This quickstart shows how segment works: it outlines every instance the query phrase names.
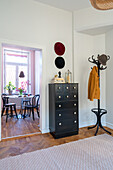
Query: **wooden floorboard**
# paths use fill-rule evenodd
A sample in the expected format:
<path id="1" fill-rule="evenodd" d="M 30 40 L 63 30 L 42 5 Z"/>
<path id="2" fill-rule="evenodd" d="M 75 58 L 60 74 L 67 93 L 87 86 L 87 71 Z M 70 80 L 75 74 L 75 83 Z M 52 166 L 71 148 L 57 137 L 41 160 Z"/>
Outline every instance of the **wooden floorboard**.
<path id="1" fill-rule="evenodd" d="M 33 133 L 40 132 L 39 127 L 39 119 L 37 114 L 35 111 L 35 121 L 33 121 L 32 116 L 30 117 L 26 117 L 25 119 L 21 118 L 17 119 L 16 117 L 11 118 L 11 117 L 8 118 L 8 122 L 6 124 L 6 116 L 2 116 L 2 124 L 1 126 L 2 138 L 13 137 L 13 136 L 24 135 Z"/>
<path id="2" fill-rule="evenodd" d="M 94 129 L 88 130 L 86 126 L 85 128 L 80 128 L 79 133 L 78 135 L 75 135 L 68 137 L 58 139 L 54 139 L 49 133 L 45 134 L 36 135 L 36 136 L 27 137 L 19 139 L 3 141 L 0 142 L 0 159 L 10 156 L 20 155 L 21 154 L 38 150 L 50 147 L 57 145 L 58 145 L 81 139 L 87 138 L 93 136 L 96 130 L 97 129 Z M 106 132 L 101 129 L 99 129 L 98 135 L 104 134 Z M 113 137 L 113 130 L 106 128 L 106 129 L 111 131 Z"/>

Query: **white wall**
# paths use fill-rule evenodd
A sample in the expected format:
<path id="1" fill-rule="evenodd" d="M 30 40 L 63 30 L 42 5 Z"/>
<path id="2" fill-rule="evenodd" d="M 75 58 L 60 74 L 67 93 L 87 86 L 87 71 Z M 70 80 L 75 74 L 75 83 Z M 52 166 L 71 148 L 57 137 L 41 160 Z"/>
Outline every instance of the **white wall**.
<path id="1" fill-rule="evenodd" d="M 66 65 L 64 69 L 62 69 L 63 74 L 69 68 L 72 72 L 72 13 L 45 5 L 40 3 L 38 3 L 32 0 L 0 0 L 0 38 L 1 42 L 6 42 L 7 39 L 10 43 L 14 42 L 18 44 L 16 45 L 21 45 L 26 44 L 26 46 L 30 45 L 31 43 L 32 48 L 34 43 L 36 49 L 37 48 L 41 47 L 45 50 L 42 50 L 44 68 L 43 69 L 43 81 L 44 79 L 42 86 L 43 92 L 43 96 L 42 102 L 43 100 L 43 104 L 42 109 L 43 107 L 42 119 L 43 121 L 41 125 L 41 129 L 43 132 L 47 132 L 48 130 L 49 121 L 48 116 L 48 84 L 53 77 L 58 71 L 54 64 L 54 61 L 56 57 L 56 55 L 54 52 L 54 45 L 56 41 L 60 41 L 63 42 L 66 47 L 66 51 L 64 55 L 62 56 L 64 57 L 66 61 Z"/>
<path id="2" fill-rule="evenodd" d="M 110 59 L 107 64 L 108 68 L 107 67 L 106 83 L 106 104 L 108 113 L 106 117 L 107 126 L 113 129 L 113 89 L 112 91 L 113 87 L 113 30 L 112 30 L 107 33 L 106 34 L 106 54 L 110 55 Z"/>
<path id="3" fill-rule="evenodd" d="M 94 102 L 89 101 L 87 97 L 88 95 L 88 82 L 89 76 L 91 69 L 94 65 L 88 62 L 88 58 L 92 56 L 93 54 L 96 58 L 98 54 L 102 54 L 105 53 L 105 35 L 93 36 L 83 34 L 75 32 L 74 38 L 75 42 L 74 47 L 75 47 L 74 51 L 74 80 L 79 83 L 79 122 L 80 126 L 78 127 L 82 127 L 94 124 L 96 123 L 96 117 L 91 111 L 91 109 L 97 107 L 97 100 L 92 101 Z M 101 104 L 102 108 L 105 108 L 106 102 L 105 100 L 106 96 L 106 85 L 105 81 L 106 77 L 106 73 L 103 71 L 101 74 Z M 102 120 L 104 124 L 105 122 L 105 116 L 103 116 Z"/>
<path id="4" fill-rule="evenodd" d="M 89 29 L 93 28 L 94 30 L 94 28 L 103 27 L 111 25 L 113 25 L 113 10 L 107 10 L 105 11 L 97 10 L 92 7 L 93 8 L 88 8 L 76 11 L 74 14 L 74 24 L 75 22 L 74 26 L 76 31 L 80 31 Z"/>

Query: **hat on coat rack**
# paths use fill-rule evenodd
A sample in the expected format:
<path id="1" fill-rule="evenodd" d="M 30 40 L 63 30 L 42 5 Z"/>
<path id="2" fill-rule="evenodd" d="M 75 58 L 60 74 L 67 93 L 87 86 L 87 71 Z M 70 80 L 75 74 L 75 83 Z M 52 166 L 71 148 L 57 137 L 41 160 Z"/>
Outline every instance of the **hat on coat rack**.
<path id="1" fill-rule="evenodd" d="M 100 55 L 97 56 L 99 57 L 97 57 L 99 61 L 102 65 L 106 65 L 107 60 L 107 56 L 104 54 Z"/>

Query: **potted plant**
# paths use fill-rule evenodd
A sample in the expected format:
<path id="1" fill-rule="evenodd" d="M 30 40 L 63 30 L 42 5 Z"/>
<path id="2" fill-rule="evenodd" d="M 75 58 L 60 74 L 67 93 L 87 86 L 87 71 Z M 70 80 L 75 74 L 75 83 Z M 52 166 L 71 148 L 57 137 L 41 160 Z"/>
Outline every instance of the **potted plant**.
<path id="1" fill-rule="evenodd" d="M 10 81 L 8 85 L 6 85 L 6 87 L 4 89 L 8 90 L 9 95 L 11 95 L 13 93 L 11 92 L 17 88 L 13 85 L 12 84 Z"/>
<path id="2" fill-rule="evenodd" d="M 19 96 L 23 96 L 21 95 L 26 91 L 21 87 L 19 88 L 18 88 L 15 90 L 19 92 Z"/>

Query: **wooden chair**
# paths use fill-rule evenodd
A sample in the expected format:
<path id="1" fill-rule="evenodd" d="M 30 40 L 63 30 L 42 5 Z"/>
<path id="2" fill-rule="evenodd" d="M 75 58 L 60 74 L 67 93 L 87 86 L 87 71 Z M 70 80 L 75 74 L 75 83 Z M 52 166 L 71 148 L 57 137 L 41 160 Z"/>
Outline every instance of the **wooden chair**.
<path id="1" fill-rule="evenodd" d="M 22 98 L 21 103 L 21 114 L 23 114 L 23 110 L 24 110 L 26 105 L 31 105 L 31 98 L 26 98 L 28 97 L 24 98 L 26 99 Z"/>
<path id="2" fill-rule="evenodd" d="M 34 114 L 34 109 L 38 110 L 37 111 L 38 117 L 40 117 L 39 112 L 39 103 L 40 95 L 38 94 L 39 95 L 35 95 L 32 99 L 32 104 L 26 105 L 25 104 L 24 115 L 24 119 L 26 116 L 26 109 L 31 111 L 30 112 L 30 114 L 32 110 L 33 121 L 34 119 L 35 121 Z M 29 114 L 29 116 L 30 116 L 30 115 Z"/>
<path id="3" fill-rule="evenodd" d="M 13 107 L 17 118 L 18 120 L 18 118 L 16 110 L 16 103 L 8 103 L 8 101 L 9 97 L 5 96 L 2 96 L 3 105 L 2 112 L 1 116 L 3 116 L 5 109 L 6 111 L 6 121 L 7 123 L 9 113 L 8 112 L 10 107 L 11 113 L 11 117 L 13 117 Z"/>

